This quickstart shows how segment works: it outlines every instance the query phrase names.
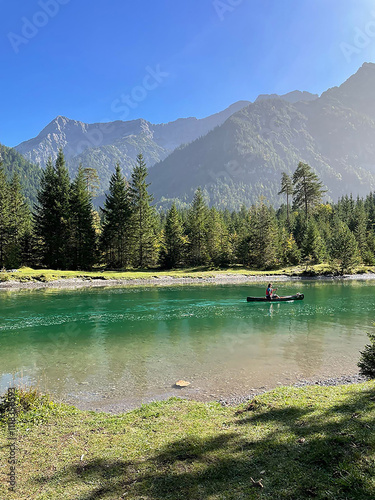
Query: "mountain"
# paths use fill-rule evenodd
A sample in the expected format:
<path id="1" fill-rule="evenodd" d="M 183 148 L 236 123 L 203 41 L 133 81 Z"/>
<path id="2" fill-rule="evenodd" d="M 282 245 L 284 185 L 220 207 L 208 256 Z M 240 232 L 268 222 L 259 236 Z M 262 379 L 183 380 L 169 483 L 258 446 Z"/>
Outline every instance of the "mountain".
<path id="1" fill-rule="evenodd" d="M 263 196 L 276 205 L 284 200 L 279 195 L 281 172 L 293 173 L 300 160 L 309 163 L 328 187 L 327 197 L 336 198 L 343 194 L 364 195 L 375 188 L 375 64 L 365 63 L 356 73 L 340 86 L 329 89 L 320 96 L 307 92 L 295 91 L 282 95 L 260 95 L 254 103 L 240 101 L 221 112 L 203 119 L 184 118 L 165 124 L 153 124 L 143 119 L 105 123 L 87 124 L 59 116 L 43 129 L 37 137 L 20 144 L 16 149 L 32 162 L 44 166 L 49 156 L 55 158 L 60 147 L 64 150 L 72 176 L 80 163 L 97 169 L 101 183 L 101 196 L 105 192 L 116 162 L 120 163 L 125 174 L 129 177 L 137 153 L 142 152 L 150 169 L 151 189 L 158 204 L 165 207 L 174 199 L 190 202 L 197 187 L 202 186 L 209 195 L 211 203 L 221 207 L 238 208 L 242 203 L 249 204 Z"/>
<path id="2" fill-rule="evenodd" d="M 331 88 L 322 94 L 321 99 L 326 102 L 335 100 L 344 106 L 373 119 L 375 119 L 375 88 L 374 84 L 375 80 L 375 64 L 371 63 L 364 63 L 360 69 L 340 86 Z"/>
<path id="3" fill-rule="evenodd" d="M 296 90 L 282 95 L 274 94 L 262 94 L 258 96 L 255 102 L 258 102 L 262 100 L 271 99 L 281 99 L 286 101 L 290 103 L 295 103 L 301 101 L 311 101 L 315 100 L 319 97 L 318 94 L 314 94 L 304 91 Z"/>
<path id="4" fill-rule="evenodd" d="M 125 174 L 129 175 L 134 165 L 135 159 L 138 153 L 142 152 L 149 167 L 165 158 L 177 147 L 189 143 L 225 122 L 228 117 L 250 103 L 246 101 L 240 101 L 220 112 L 202 119 L 190 118 L 179 119 L 170 123 L 154 125 L 143 119 L 105 123 L 86 124 L 78 121 L 59 116 L 46 126 L 37 137 L 22 143 L 16 146 L 17 151 L 34 163 L 38 163 L 44 167 L 50 155 L 54 161 L 57 156 L 58 148 L 63 148 L 71 175 L 75 174 L 80 163 L 97 169 L 101 184 L 101 192 L 107 189 L 110 177 L 118 161 Z"/>
<path id="5" fill-rule="evenodd" d="M 29 162 L 19 153 L 14 148 L 10 148 L 0 144 L 0 156 L 8 181 L 12 178 L 15 173 L 19 176 L 23 188 L 23 192 L 27 199 L 31 207 L 35 203 L 41 177 L 42 171 L 40 167 Z"/>
<path id="6" fill-rule="evenodd" d="M 187 146 L 176 150 L 164 160 L 155 165 L 150 174 L 151 188 L 156 200 L 166 206 L 174 197 L 190 203 L 195 189 L 200 186 L 206 190 L 213 205 L 237 209 L 242 203 L 249 204 L 264 196 L 273 203 L 280 203 L 281 197 L 277 195 L 280 188 L 281 172 L 293 173 L 300 161 L 310 164 L 329 189 L 327 196 L 336 198 L 344 194 L 364 195 L 375 188 L 375 64 L 365 64 L 357 73 L 338 88 L 330 89 L 317 99 L 292 103 L 280 98 L 260 99 L 234 114 L 223 124 Z"/>

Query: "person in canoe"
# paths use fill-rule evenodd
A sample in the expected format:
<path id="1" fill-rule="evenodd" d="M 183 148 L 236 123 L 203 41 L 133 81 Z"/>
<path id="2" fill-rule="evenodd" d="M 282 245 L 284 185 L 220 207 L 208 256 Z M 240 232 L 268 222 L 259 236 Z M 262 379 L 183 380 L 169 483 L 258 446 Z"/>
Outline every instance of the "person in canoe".
<path id="1" fill-rule="evenodd" d="M 274 293 L 277 289 L 278 288 L 272 289 L 272 283 L 269 283 L 266 290 L 266 296 L 267 300 L 272 300 L 272 298 L 278 298 L 278 296 Z"/>

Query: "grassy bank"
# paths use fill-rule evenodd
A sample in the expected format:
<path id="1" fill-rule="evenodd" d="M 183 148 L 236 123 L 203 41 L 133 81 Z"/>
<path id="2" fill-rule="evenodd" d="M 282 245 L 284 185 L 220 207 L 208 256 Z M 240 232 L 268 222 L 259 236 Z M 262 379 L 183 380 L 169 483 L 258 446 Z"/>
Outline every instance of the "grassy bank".
<path id="1" fill-rule="evenodd" d="M 321 264 L 307 267 L 303 266 L 286 267 L 275 270 L 261 271 L 238 266 L 223 269 L 202 267 L 183 269 L 165 271 L 155 270 L 115 271 L 105 271 L 101 270 L 80 272 L 76 271 L 38 270 L 24 267 L 12 272 L 0 272 L 0 282 L 12 281 L 27 282 L 47 282 L 65 279 L 73 279 L 77 278 L 90 281 L 95 279 L 104 280 L 138 280 L 143 279 L 148 280 L 156 278 L 170 277 L 177 278 L 206 278 L 224 275 L 230 275 L 267 276 L 272 275 L 277 276 L 284 275 L 289 276 L 318 275 L 338 274 L 337 268 L 331 266 L 327 264 Z M 375 273 L 375 267 L 367 266 L 359 266 L 353 270 L 353 274 L 368 273 Z"/>
<path id="2" fill-rule="evenodd" d="M 142 499 L 146 500 L 179 499 L 273 499 L 375 499 L 375 381 L 357 385 L 331 387 L 279 388 L 237 408 L 224 408 L 216 403 L 206 404 L 176 399 L 148 405 L 117 417 L 101 413 L 79 411 L 71 407 L 31 398 L 24 405 L 29 410 L 20 414 L 18 430 L 18 492 L 9 498 L 26 499 Z M 5 484 L 7 466 L 5 458 L 1 463 L 0 498 L 8 498 Z M 1 455 L 7 455 L 5 422 L 1 426 Z"/>

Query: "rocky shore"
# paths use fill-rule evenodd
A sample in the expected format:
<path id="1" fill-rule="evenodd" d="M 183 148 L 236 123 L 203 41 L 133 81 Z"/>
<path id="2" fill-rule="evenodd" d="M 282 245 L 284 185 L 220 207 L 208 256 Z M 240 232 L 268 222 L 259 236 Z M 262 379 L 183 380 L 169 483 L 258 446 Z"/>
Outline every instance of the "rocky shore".
<path id="1" fill-rule="evenodd" d="M 72 289 L 90 287 L 136 286 L 145 285 L 171 286 L 175 285 L 194 284 L 243 284 L 255 282 L 265 282 L 269 281 L 276 282 L 310 280 L 323 280 L 327 281 L 348 280 L 375 280 L 375 274 L 371 273 L 339 276 L 327 275 L 306 276 L 306 275 L 293 276 L 285 275 L 272 275 L 271 273 L 267 275 L 235 274 L 227 273 L 229 274 L 216 274 L 206 277 L 185 277 L 163 276 L 155 276 L 151 278 L 139 279 L 104 279 L 70 278 L 47 281 L 8 281 L 0 282 L 0 289 L 41 289 L 45 288 L 60 289 Z"/>
<path id="2" fill-rule="evenodd" d="M 338 377 L 334 377 L 325 379 L 318 378 L 313 380 L 300 380 L 296 383 L 291 385 L 291 387 L 301 388 L 301 387 L 317 385 L 318 386 L 336 386 L 341 385 L 356 384 L 368 381 L 369 380 L 365 377 L 358 374 L 352 375 L 346 375 Z M 258 395 L 268 392 L 268 390 L 256 389 L 250 391 L 249 394 L 242 396 L 235 396 L 228 398 L 221 398 L 217 401 L 223 406 L 236 406 L 240 404 L 245 403 L 251 400 Z"/>

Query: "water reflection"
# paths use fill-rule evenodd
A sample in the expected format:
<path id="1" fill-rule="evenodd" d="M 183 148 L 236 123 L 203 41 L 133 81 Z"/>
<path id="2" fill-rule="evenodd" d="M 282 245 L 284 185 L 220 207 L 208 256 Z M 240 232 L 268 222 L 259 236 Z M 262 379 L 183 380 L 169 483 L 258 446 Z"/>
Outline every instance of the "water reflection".
<path id="1" fill-rule="evenodd" d="M 102 407 L 103 401 L 116 396 L 137 403 L 151 398 L 174 394 L 171 385 L 181 377 L 192 382 L 191 394 L 246 393 L 250 388 L 294 382 L 298 377 L 306 378 L 321 375 L 337 375 L 356 370 L 357 354 L 366 341 L 366 332 L 373 319 L 375 284 L 362 282 L 326 283 L 310 282 L 297 285 L 307 298 L 302 302 L 265 304 L 244 302 L 247 295 L 256 295 L 259 287 L 229 286 L 74 290 L 50 293 L 46 291 L 10 292 L 0 295 L 0 341 L 1 391 L 5 390 L 12 374 L 43 386 L 52 393 L 92 407 Z M 295 283 L 283 284 L 283 294 L 293 294 L 296 290 Z"/>

